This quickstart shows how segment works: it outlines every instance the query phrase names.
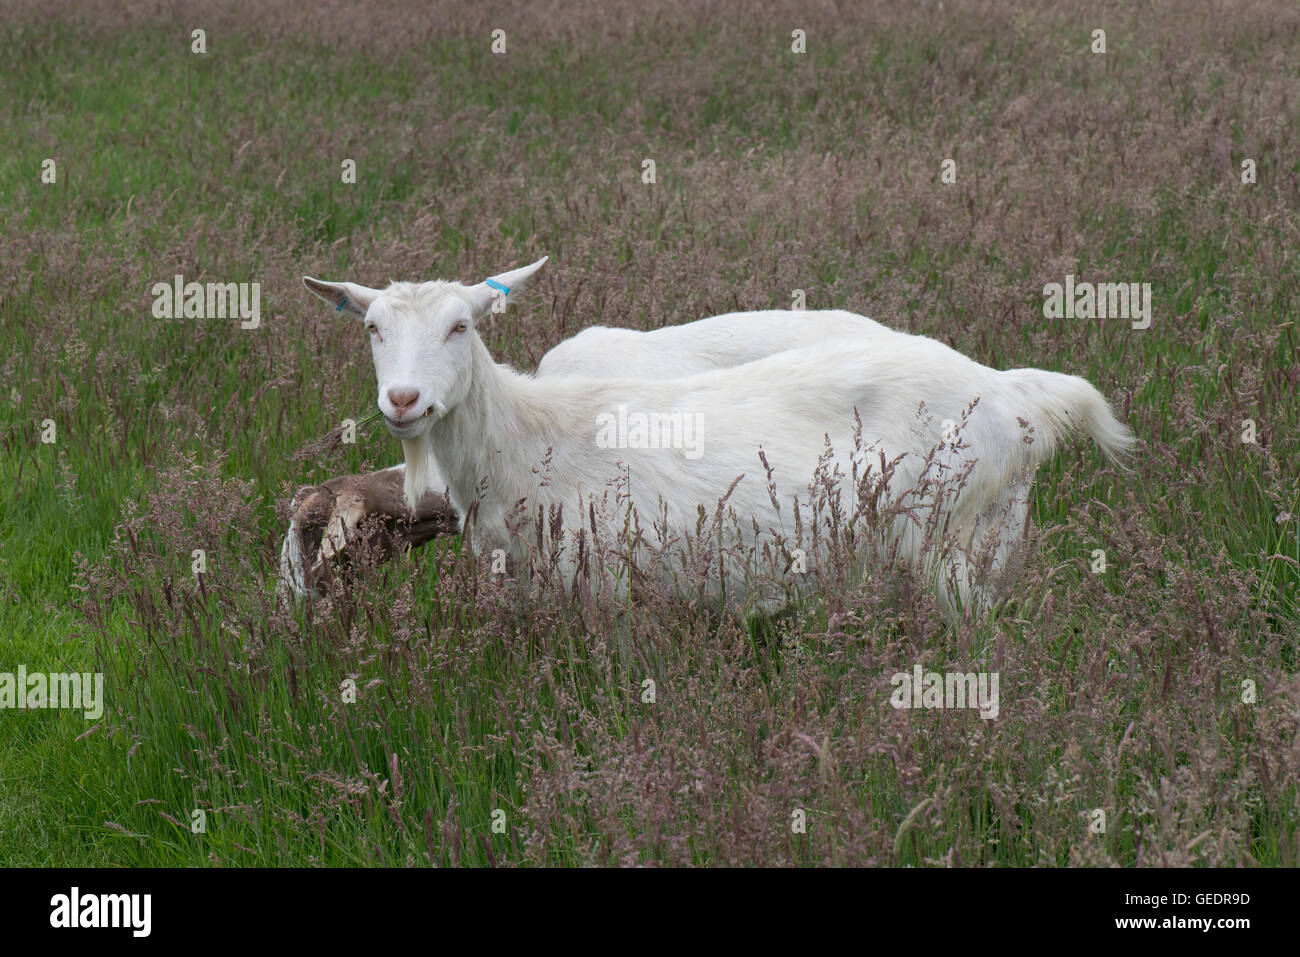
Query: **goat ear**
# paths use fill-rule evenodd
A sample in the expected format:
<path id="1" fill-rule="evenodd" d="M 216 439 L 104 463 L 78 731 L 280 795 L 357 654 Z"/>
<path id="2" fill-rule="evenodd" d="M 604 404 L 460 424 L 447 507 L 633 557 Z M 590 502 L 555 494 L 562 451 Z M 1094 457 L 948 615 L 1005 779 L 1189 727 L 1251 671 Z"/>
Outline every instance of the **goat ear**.
<path id="1" fill-rule="evenodd" d="M 529 265 L 496 275 L 481 283 L 467 288 L 465 292 L 475 318 L 479 318 L 486 314 L 498 298 L 507 301 L 509 296 L 517 293 L 529 278 L 547 262 L 548 256 L 544 257 Z"/>
<path id="2" fill-rule="evenodd" d="M 364 317 L 370 305 L 381 291 L 347 282 L 331 282 L 303 276 L 303 285 L 314 294 L 335 306 L 336 310 L 348 313 L 358 318 Z"/>

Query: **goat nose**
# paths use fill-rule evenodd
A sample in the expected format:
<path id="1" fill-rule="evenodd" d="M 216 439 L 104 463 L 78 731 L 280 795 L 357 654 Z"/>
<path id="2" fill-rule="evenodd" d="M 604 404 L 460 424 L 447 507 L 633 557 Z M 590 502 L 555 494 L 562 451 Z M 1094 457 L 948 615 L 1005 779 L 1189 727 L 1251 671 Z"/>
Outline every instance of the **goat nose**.
<path id="1" fill-rule="evenodd" d="M 407 388 L 400 389 L 389 389 L 386 395 L 399 415 L 405 414 L 415 403 L 419 397 L 418 390 Z"/>

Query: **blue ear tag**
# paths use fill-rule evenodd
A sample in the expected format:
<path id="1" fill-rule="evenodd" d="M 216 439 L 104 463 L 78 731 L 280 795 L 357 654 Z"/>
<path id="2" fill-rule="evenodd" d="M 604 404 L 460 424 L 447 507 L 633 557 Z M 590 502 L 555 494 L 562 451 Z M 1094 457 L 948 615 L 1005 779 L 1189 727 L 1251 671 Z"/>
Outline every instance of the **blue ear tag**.
<path id="1" fill-rule="evenodd" d="M 485 284 L 492 288 L 499 290 L 505 295 L 509 295 L 509 288 L 493 279 L 490 278 L 485 280 Z"/>
<path id="2" fill-rule="evenodd" d="M 338 306 L 336 307 L 336 311 L 341 311 L 348 306 L 349 300 L 345 294 L 342 299 Z"/>

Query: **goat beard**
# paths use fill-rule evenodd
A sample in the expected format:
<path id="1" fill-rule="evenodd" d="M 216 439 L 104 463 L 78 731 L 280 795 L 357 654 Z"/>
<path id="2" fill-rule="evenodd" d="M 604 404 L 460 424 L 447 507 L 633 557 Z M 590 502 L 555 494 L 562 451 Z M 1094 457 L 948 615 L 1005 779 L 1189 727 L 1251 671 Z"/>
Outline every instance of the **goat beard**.
<path id="1" fill-rule="evenodd" d="M 406 505 L 412 515 L 416 513 L 419 501 L 428 489 L 430 470 L 429 465 L 432 455 L 432 442 L 427 429 L 413 438 L 401 440 L 405 456 L 404 493 Z"/>

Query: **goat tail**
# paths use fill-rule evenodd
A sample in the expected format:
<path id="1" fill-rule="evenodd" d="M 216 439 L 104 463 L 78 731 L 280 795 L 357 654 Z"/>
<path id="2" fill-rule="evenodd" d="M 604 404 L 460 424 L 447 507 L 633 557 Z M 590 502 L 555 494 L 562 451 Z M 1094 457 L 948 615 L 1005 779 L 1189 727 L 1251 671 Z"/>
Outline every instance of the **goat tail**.
<path id="1" fill-rule="evenodd" d="M 1107 401 L 1093 385 L 1081 377 L 1035 369 L 1015 369 L 1003 373 L 1013 380 L 1019 405 L 1029 413 L 1027 418 L 1035 430 L 1034 441 L 1028 448 L 1028 456 L 1034 466 L 1048 459 L 1064 440 L 1080 433 L 1086 434 L 1095 441 L 1107 457 L 1122 469 L 1128 470 L 1128 461 L 1136 448 L 1137 441 L 1131 430 L 1117 419 Z"/>

